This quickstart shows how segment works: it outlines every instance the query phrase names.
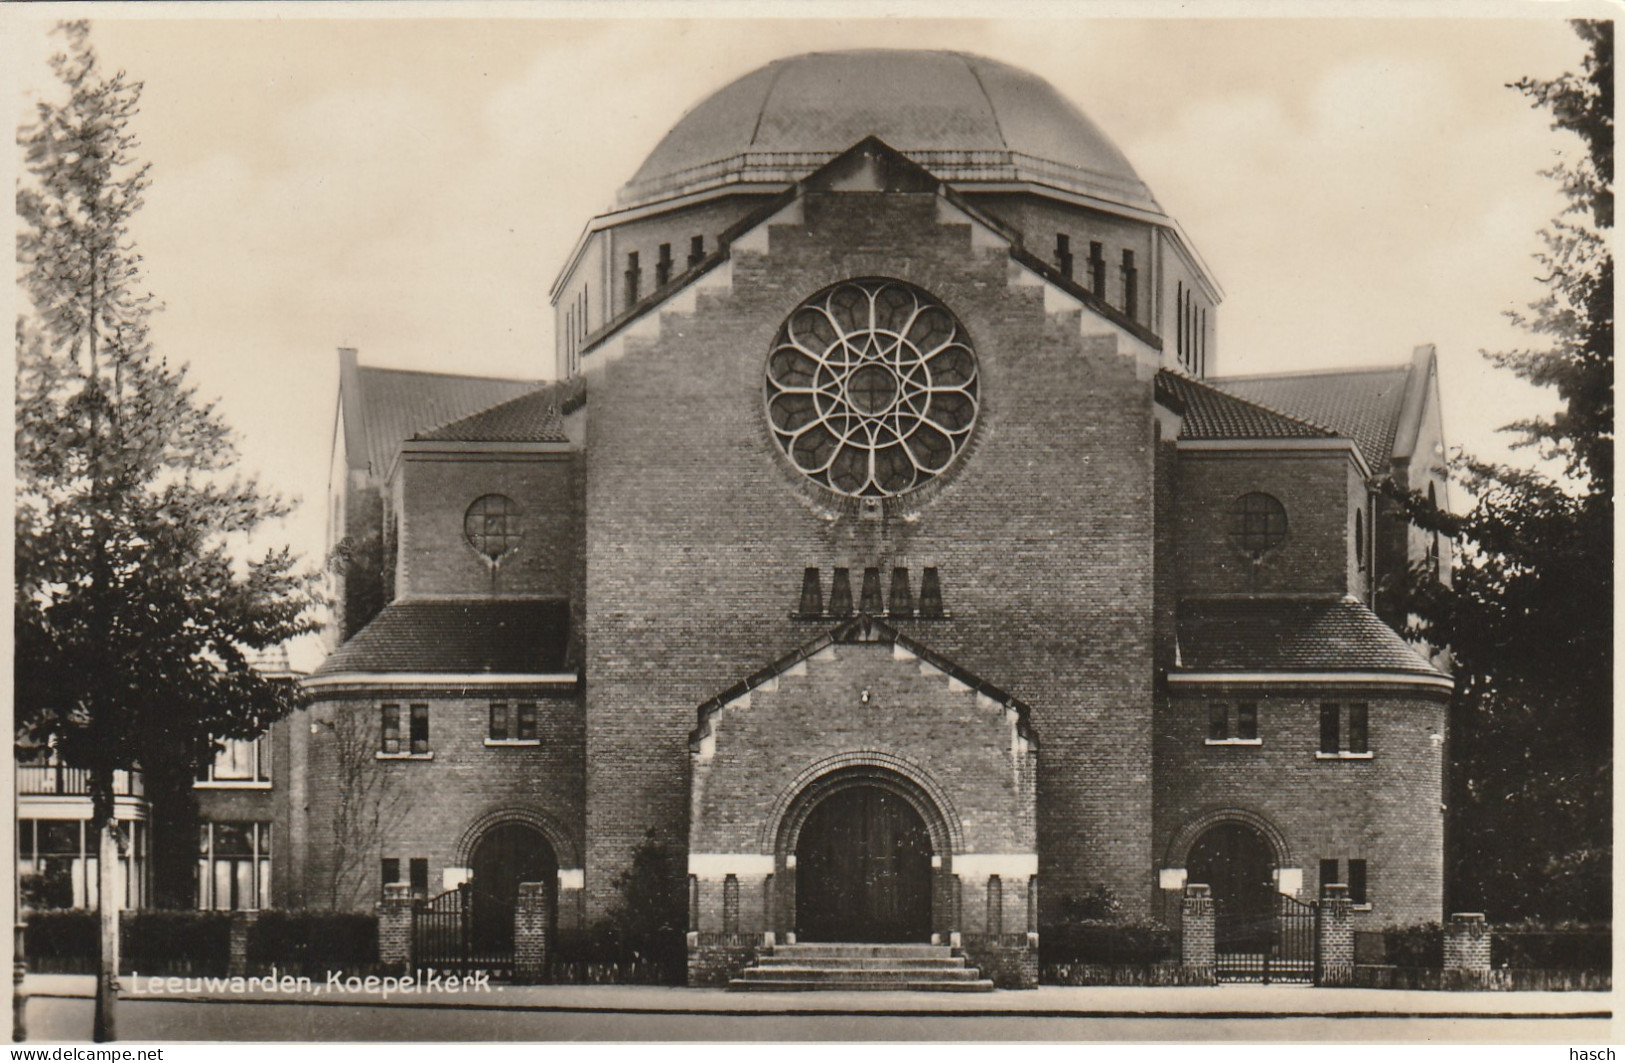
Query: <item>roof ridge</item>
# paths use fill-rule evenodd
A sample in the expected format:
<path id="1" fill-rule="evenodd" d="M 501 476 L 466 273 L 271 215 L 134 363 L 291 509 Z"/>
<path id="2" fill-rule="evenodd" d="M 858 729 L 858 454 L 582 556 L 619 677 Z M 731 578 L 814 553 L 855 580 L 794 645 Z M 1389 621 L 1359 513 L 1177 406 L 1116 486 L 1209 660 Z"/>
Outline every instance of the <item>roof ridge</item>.
<path id="1" fill-rule="evenodd" d="M 444 371 L 411 369 L 370 365 L 358 365 L 358 369 L 363 372 L 370 372 L 435 377 L 454 380 L 522 384 L 540 386 L 554 382 L 547 380 L 538 381 L 519 377 L 503 377 L 443 372 Z"/>
<path id="2" fill-rule="evenodd" d="M 1261 402 L 1231 393 L 1205 380 L 1185 375 L 1169 368 L 1165 367 L 1158 372 L 1166 372 L 1178 378 L 1217 393 L 1229 399 L 1265 412 L 1293 423 L 1302 425 L 1322 433 L 1329 438 L 1348 438 L 1344 434 L 1312 420 L 1282 411 Z"/>
<path id="3" fill-rule="evenodd" d="M 424 441 L 433 435 L 460 423 L 484 416 L 504 406 L 525 400 L 555 385 L 558 381 L 544 381 L 519 394 L 501 399 L 475 411 L 455 417 L 441 423 L 427 427 L 416 432 L 411 438 L 416 441 Z"/>
<path id="4" fill-rule="evenodd" d="M 1408 362 L 1383 366 L 1337 368 L 1275 373 L 1263 373 L 1222 376 L 1207 379 L 1218 382 L 1248 382 L 1262 380 L 1279 380 L 1338 375 L 1403 372 L 1409 372 L 1413 365 Z"/>

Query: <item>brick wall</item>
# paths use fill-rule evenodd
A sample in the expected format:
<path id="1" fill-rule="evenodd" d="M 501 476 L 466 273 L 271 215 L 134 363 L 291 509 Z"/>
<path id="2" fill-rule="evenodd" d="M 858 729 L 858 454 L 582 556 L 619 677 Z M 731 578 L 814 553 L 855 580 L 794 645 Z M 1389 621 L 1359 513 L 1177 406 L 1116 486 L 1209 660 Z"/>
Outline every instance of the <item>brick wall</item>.
<path id="1" fill-rule="evenodd" d="M 1221 810 L 1242 810 L 1274 825 L 1289 851 L 1287 866 L 1303 869 L 1303 897 L 1317 895 L 1319 859 L 1367 860 L 1370 912 L 1355 911 L 1355 922 L 1369 927 L 1440 919 L 1442 906 L 1443 814 L 1440 806 L 1443 750 L 1431 737 L 1444 732 L 1444 704 L 1436 699 L 1383 697 L 1368 693 L 1328 691 L 1257 697 L 1260 746 L 1206 745 L 1209 697 L 1181 696 L 1159 711 L 1156 731 L 1157 807 L 1154 826 L 1156 858 L 1166 867 L 1183 867 L 1193 825 Z M 1371 759 L 1318 759 L 1320 705 L 1323 701 L 1368 703 Z M 1236 700 L 1218 692 L 1212 700 Z"/>
<path id="2" fill-rule="evenodd" d="M 1046 898 L 1058 899 L 1099 882 L 1115 887 L 1133 913 L 1149 904 L 1151 633 L 1151 393 L 1109 337 L 1084 341 L 1075 314 L 1046 315 L 1042 287 L 1009 287 L 1010 263 L 1002 249 L 973 247 L 968 225 L 940 225 L 934 195 L 808 195 L 802 223 L 772 227 L 766 253 L 738 249 L 731 265 L 732 291 L 701 294 L 695 314 L 664 316 L 659 340 L 628 341 L 625 356 L 589 372 L 591 396 L 587 454 L 588 889 L 599 910 L 613 897 L 611 884 L 647 827 L 682 847 L 687 836 L 687 739 L 696 706 L 810 637 L 807 625 L 791 618 L 804 566 L 938 566 L 951 621 L 913 623 L 909 631 L 938 651 L 1033 705 L 1041 739 L 1039 839 Z M 876 275 L 898 277 L 932 292 L 963 321 L 979 354 L 982 406 L 976 438 L 955 474 L 914 511 L 868 519 L 822 502 L 783 461 L 766 431 L 762 397 L 765 360 L 778 326 L 800 301 L 837 280 Z"/>
<path id="3" fill-rule="evenodd" d="M 304 883 L 309 904 L 324 906 L 334 902 L 329 882 L 335 859 L 334 825 L 344 771 L 337 749 L 347 739 L 335 729 L 355 728 L 365 743 L 364 755 L 354 764 L 383 783 L 370 792 L 389 812 L 378 835 L 347 843 L 352 851 L 362 844 L 359 884 L 335 900 L 339 908 L 367 908 L 380 896 L 381 859 L 398 857 L 404 881 L 412 858 L 427 859 L 430 894 L 440 892 L 444 868 L 463 866 L 472 826 L 509 811 L 545 821 L 560 868 L 580 867 L 582 790 L 582 712 L 579 697 L 550 697 L 519 687 L 476 693 L 465 691 L 392 692 L 387 696 L 332 698 L 314 703 L 307 713 L 317 729 L 308 742 L 306 827 L 312 843 Z M 404 737 L 409 704 L 428 703 L 432 759 L 378 760 L 371 755 L 378 747 L 380 703 L 401 704 Z M 494 700 L 515 701 L 536 700 L 540 743 L 535 746 L 488 747 L 489 705 Z M 560 924 L 568 928 L 579 921 L 568 891 L 561 901 Z"/>
<path id="4" fill-rule="evenodd" d="M 572 460 L 571 455 L 475 455 L 453 460 L 444 455 L 406 454 L 397 468 L 397 489 L 408 516 L 401 524 L 396 586 L 399 596 L 443 594 L 536 594 L 567 598 L 572 586 L 575 544 L 579 538 L 579 522 L 573 505 Z M 517 503 L 522 512 L 522 539 L 495 567 L 468 543 L 464 531 L 467 508 L 480 496 L 502 494 Z"/>
<path id="5" fill-rule="evenodd" d="M 1176 564 L 1181 595 L 1304 593 L 1342 594 L 1348 592 L 1352 553 L 1351 465 L 1342 451 L 1308 455 L 1180 452 L 1175 474 Z M 1284 543 L 1256 561 L 1229 539 L 1229 509 L 1236 497 L 1255 491 L 1275 496 L 1286 510 L 1288 529 Z"/>

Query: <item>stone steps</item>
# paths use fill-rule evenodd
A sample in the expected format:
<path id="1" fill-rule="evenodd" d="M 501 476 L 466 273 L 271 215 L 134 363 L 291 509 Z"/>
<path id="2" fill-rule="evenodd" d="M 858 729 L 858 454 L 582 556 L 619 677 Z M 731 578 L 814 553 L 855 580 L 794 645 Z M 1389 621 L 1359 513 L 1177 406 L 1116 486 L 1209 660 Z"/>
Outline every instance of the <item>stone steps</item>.
<path id="1" fill-rule="evenodd" d="M 764 949 L 756 962 L 728 985 L 732 991 L 896 991 L 985 992 L 993 990 L 992 981 L 982 978 L 979 969 L 967 966 L 964 956 L 948 946 L 821 943 L 810 945 L 782 945 Z"/>

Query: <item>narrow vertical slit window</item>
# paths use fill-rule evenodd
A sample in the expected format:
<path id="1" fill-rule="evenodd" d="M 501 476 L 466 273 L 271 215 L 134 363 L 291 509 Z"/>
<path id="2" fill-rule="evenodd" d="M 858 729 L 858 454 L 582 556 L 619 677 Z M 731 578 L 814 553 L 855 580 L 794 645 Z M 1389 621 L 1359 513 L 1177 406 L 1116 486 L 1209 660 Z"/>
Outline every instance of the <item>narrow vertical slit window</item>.
<path id="1" fill-rule="evenodd" d="M 663 288 L 671 281 L 673 261 L 670 243 L 661 243 L 658 249 L 656 268 L 655 283 L 657 288 Z"/>
<path id="2" fill-rule="evenodd" d="M 409 863 L 410 885 L 412 895 L 416 899 L 423 899 L 427 898 L 429 890 L 428 862 L 426 858 L 411 858 Z"/>
<path id="3" fill-rule="evenodd" d="M 388 885 L 400 882 L 401 871 L 399 858 L 383 858 L 381 862 L 381 885 Z"/>
<path id="4" fill-rule="evenodd" d="M 488 738 L 493 741 L 506 741 L 511 737 L 509 726 L 509 714 L 508 705 L 501 703 L 494 703 L 490 705 Z"/>
<path id="5" fill-rule="evenodd" d="M 522 703 L 517 706 L 517 723 L 516 730 L 517 738 L 524 741 L 533 741 L 539 739 L 538 722 L 538 709 L 536 703 Z"/>
<path id="6" fill-rule="evenodd" d="M 1324 894 L 1326 887 L 1335 884 L 1340 884 L 1339 879 L 1339 861 L 1333 857 L 1329 859 L 1321 859 L 1319 863 L 1319 880 L 1320 892 Z"/>
<path id="7" fill-rule="evenodd" d="M 1179 362 L 1189 368 L 1186 345 L 1187 332 L 1185 318 L 1185 297 L 1183 281 L 1176 282 L 1176 298 L 1175 303 L 1176 315 L 1176 351 Z"/>
<path id="8" fill-rule="evenodd" d="M 879 567 L 866 567 L 864 571 L 859 611 L 870 616 L 882 615 L 884 607 L 881 595 Z"/>
<path id="9" fill-rule="evenodd" d="M 705 253 L 703 235 L 696 235 L 691 238 L 687 262 L 688 269 L 697 265 L 703 260 Z"/>
<path id="10" fill-rule="evenodd" d="M 634 251 L 627 254 L 626 260 L 627 264 L 625 274 L 626 305 L 630 307 L 639 301 L 640 291 L 641 271 L 639 261 L 639 253 Z"/>
<path id="11" fill-rule="evenodd" d="M 1070 247 L 1070 242 L 1068 234 L 1058 233 L 1056 239 L 1056 247 L 1055 251 L 1057 266 L 1063 277 L 1069 280 L 1073 279 L 1073 257 Z"/>
<path id="12" fill-rule="evenodd" d="M 1208 722 L 1208 740 L 1213 741 L 1226 741 L 1229 737 L 1229 720 L 1228 705 L 1216 702 L 1209 705 Z"/>
<path id="13" fill-rule="evenodd" d="M 1103 301 L 1107 299 L 1106 286 L 1106 263 L 1104 257 L 1102 242 L 1096 241 L 1091 241 L 1089 255 L 1090 279 L 1090 290 L 1095 296 Z"/>
<path id="14" fill-rule="evenodd" d="M 1137 270 L 1133 251 L 1125 248 L 1122 253 L 1122 262 L 1121 267 L 1123 290 L 1123 312 L 1132 320 L 1137 320 L 1138 290 Z"/>
<path id="15" fill-rule="evenodd" d="M 1360 905 L 1368 904 L 1367 885 L 1367 863 L 1365 859 L 1348 859 L 1348 883 L 1350 899 L 1352 903 Z"/>

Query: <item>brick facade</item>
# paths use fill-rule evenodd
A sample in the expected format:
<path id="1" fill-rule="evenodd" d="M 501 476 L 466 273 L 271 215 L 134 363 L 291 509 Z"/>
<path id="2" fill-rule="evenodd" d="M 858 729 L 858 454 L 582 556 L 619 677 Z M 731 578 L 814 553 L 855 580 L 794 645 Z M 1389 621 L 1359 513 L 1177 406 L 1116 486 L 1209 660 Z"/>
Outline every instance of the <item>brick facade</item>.
<path id="1" fill-rule="evenodd" d="M 1322 859 L 1364 861 L 1366 897 L 1347 912 L 1351 928 L 1439 918 L 1442 881 L 1443 678 L 1418 657 L 1377 675 L 1360 645 L 1329 644 L 1304 675 L 1177 676 L 1192 654 L 1180 641 L 1191 602 L 1328 601 L 1358 612 L 1373 599 L 1372 578 L 1418 551 L 1388 510 L 1372 511 L 1365 471 L 1343 434 L 1229 396 L 1234 432 L 1181 436 L 1183 410 L 1153 377 L 1177 361 L 1172 330 L 1192 327 L 1173 294 L 1198 288 L 1203 311 L 1216 291 L 1174 228 L 1134 213 L 1082 208 L 1036 189 L 960 192 L 870 139 L 781 194 L 724 192 L 599 218 L 554 290 L 561 374 L 580 374 L 555 412 L 569 440 L 404 442 L 380 519 L 359 490 L 341 499 L 347 523 L 387 523 L 393 588 L 399 598 L 569 599 L 565 685 L 503 688 L 384 676 L 324 687 L 291 745 L 305 809 L 294 830 L 299 889 L 315 904 L 330 896 L 344 773 L 333 755 L 342 726 L 376 736 L 381 703 L 430 704 L 432 757 L 366 759 L 366 772 L 396 798 L 340 905 L 372 905 L 382 859 L 425 859 L 433 892 L 493 825 L 524 821 L 545 835 L 560 867 L 558 927 L 577 928 L 611 913 L 636 846 L 651 834 L 687 865 L 691 880 L 689 974 L 695 984 L 723 982 L 765 942 L 796 933 L 795 821 L 849 779 L 889 789 L 913 804 L 932 833 L 931 934 L 957 940 L 1006 985 L 1035 979 L 1033 940 L 1073 899 L 1108 890 L 1126 919 L 1159 918 L 1180 926 L 1198 981 L 1213 972 L 1214 896 L 1179 893 L 1189 849 L 1209 826 L 1241 822 L 1267 839 L 1278 888 L 1313 897 Z M 763 372 L 785 318 L 822 288 L 860 278 L 892 278 L 927 292 L 955 316 L 976 356 L 978 423 L 958 461 L 925 488 L 866 501 L 834 494 L 791 467 L 766 420 Z M 495 567 L 463 539 L 469 503 L 490 492 L 514 498 L 525 517 L 523 541 Z M 1233 541 L 1231 503 L 1250 491 L 1272 494 L 1288 513 L 1285 541 L 1255 558 Z M 1319 756 L 1319 713 L 1324 702 L 1367 706 L 1371 754 Z M 541 740 L 525 748 L 486 744 L 488 704 L 498 696 L 539 702 Z M 1208 742 L 1213 701 L 1257 705 L 1257 739 Z M 857 611 L 886 617 L 883 632 L 833 637 L 845 618 L 831 608 L 836 570 L 846 570 Z M 941 591 L 941 616 L 898 608 L 897 578 L 918 604 L 928 570 Z M 1089 241 L 1106 245 L 1107 306 L 1087 295 Z M 1435 390 L 1404 408 L 1419 417 L 1418 449 L 1438 443 Z M 1120 315 L 1124 248 L 1139 265 L 1135 321 Z M 1051 262 L 1056 232 L 1072 236 L 1072 280 Z M 639 254 L 638 300 L 630 302 L 623 275 L 629 250 Z M 660 244 L 671 245 L 672 279 L 656 292 Z M 707 258 L 688 270 L 691 236 L 704 235 Z M 1208 345 L 1217 316 L 1198 319 Z"/>

